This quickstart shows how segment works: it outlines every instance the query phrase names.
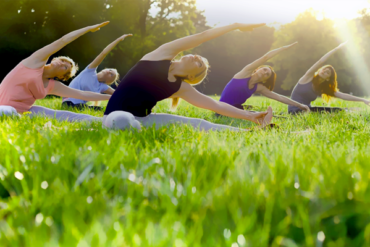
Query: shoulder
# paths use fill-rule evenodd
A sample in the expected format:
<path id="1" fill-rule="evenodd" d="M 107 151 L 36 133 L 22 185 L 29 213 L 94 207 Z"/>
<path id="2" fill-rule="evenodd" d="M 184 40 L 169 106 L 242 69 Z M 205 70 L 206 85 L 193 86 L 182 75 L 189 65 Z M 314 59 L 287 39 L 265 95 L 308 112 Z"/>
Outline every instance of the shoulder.
<path id="1" fill-rule="evenodd" d="M 85 73 L 96 73 L 97 67 L 92 68 L 88 67 L 91 65 L 88 65 L 85 69 L 80 72 L 80 74 Z"/>
<path id="2" fill-rule="evenodd" d="M 258 83 L 257 86 L 256 92 L 260 92 L 268 90 L 269 92 L 269 89 L 268 89 L 263 85 L 260 83 Z"/>
<path id="3" fill-rule="evenodd" d="M 156 50 L 145 55 L 141 60 L 154 61 L 171 60 L 175 57 L 171 54 L 168 54 L 165 50 L 160 47 Z"/>
<path id="4" fill-rule="evenodd" d="M 179 90 L 174 94 L 170 97 L 179 97 L 184 94 L 195 90 L 191 85 L 185 82 L 181 81 L 180 84 Z"/>
<path id="5" fill-rule="evenodd" d="M 253 71 L 247 68 L 247 70 L 245 70 L 241 71 L 234 75 L 233 79 L 245 79 L 251 77 L 251 76 L 253 72 Z"/>
<path id="6" fill-rule="evenodd" d="M 39 65 L 41 64 L 34 64 L 27 59 L 23 60 L 15 67 L 21 69 L 35 70 L 33 71 L 41 70 L 43 69 L 45 65 L 43 64 Z"/>

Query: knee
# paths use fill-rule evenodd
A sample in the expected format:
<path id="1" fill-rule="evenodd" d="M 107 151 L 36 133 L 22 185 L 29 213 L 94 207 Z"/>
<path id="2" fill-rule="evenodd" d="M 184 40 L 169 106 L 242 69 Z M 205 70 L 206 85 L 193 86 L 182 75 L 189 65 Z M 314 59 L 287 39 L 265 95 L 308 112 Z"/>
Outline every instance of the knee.
<path id="1" fill-rule="evenodd" d="M 130 113 L 121 111 L 115 111 L 104 117 L 103 124 L 103 126 L 108 127 L 106 128 L 125 130 L 125 129 L 134 128 L 140 131 L 141 130 L 141 126 L 140 122 L 136 120 L 134 116 Z"/>
<path id="2" fill-rule="evenodd" d="M 0 106 L 0 117 L 3 116 L 12 116 L 12 115 L 16 116 L 20 116 L 20 114 L 18 114 L 15 108 L 10 106 Z"/>

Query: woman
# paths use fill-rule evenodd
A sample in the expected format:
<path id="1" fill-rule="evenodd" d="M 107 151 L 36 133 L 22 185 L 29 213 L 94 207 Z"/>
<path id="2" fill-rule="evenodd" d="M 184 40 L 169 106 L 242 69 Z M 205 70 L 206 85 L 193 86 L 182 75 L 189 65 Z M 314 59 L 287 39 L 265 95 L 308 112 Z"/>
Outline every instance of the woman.
<path id="1" fill-rule="evenodd" d="M 60 57 L 54 58 L 50 64 L 45 65 L 51 55 L 55 53 L 79 37 L 89 32 L 95 32 L 110 22 L 104 22 L 104 23 L 87 27 L 70 33 L 64 36 L 60 39 L 34 53 L 29 57 L 20 62 L 4 79 L 0 85 L 0 115 L 21 114 L 30 110 L 32 116 L 40 113 L 52 117 L 56 116 L 57 119 L 73 121 L 80 120 L 98 120 L 98 118 L 83 114 L 78 114 L 66 111 L 57 111 L 39 106 L 32 106 L 37 99 L 41 99 L 50 94 L 66 97 L 78 98 L 84 100 L 92 100 L 96 101 L 109 99 L 111 95 L 105 95 L 77 90 L 68 87 L 59 82 L 51 78 L 57 78 L 61 80 L 67 80 L 75 75 L 78 68 L 76 64 L 70 58 L 64 57 Z"/>
<path id="2" fill-rule="evenodd" d="M 242 104 L 255 93 L 261 94 L 267 97 L 289 105 L 295 106 L 304 111 L 309 111 L 308 107 L 295 101 L 276 93 L 272 92 L 274 88 L 276 79 L 276 74 L 272 67 L 263 64 L 273 57 L 297 44 L 297 41 L 296 43 L 273 50 L 269 52 L 262 57 L 245 67 L 238 73 L 232 79 L 225 87 L 221 95 L 220 101 L 226 103 L 243 110 Z"/>
<path id="3" fill-rule="evenodd" d="M 341 44 L 337 47 L 325 55 L 309 69 L 303 77 L 299 80 L 297 84 L 293 90 L 291 98 L 299 103 L 304 104 L 308 106 L 312 112 L 334 112 L 343 110 L 343 108 L 331 107 L 312 107 L 311 102 L 321 95 L 324 101 L 328 102 L 334 97 L 349 101 L 362 101 L 368 106 L 370 102 L 367 100 L 363 99 L 347 94 L 339 92 L 337 85 L 337 75 L 335 69 L 330 65 L 322 66 L 328 58 L 344 46 L 346 42 Z M 302 110 L 294 106 L 288 106 L 288 112 L 292 114 L 297 114 Z"/>
<path id="4" fill-rule="evenodd" d="M 272 116 L 272 110 L 270 107 L 267 112 L 257 113 L 247 112 L 215 100 L 198 92 L 191 86 L 201 83 L 206 76 L 209 68 L 208 61 L 204 58 L 199 56 L 189 55 L 183 56 L 180 60 L 172 61 L 180 52 L 190 49 L 200 45 L 205 42 L 218 37 L 234 30 L 251 31 L 266 24 L 260 24 L 252 25 L 235 23 L 231 25 L 211 29 L 204 32 L 183 38 L 163 45 L 154 51 L 144 56 L 125 76 L 112 96 L 108 103 L 103 120 L 103 125 L 110 128 L 124 129 L 130 126 L 139 129 L 141 124 L 144 126 L 150 126 L 154 124 L 158 127 L 171 123 L 177 122 L 182 123 L 190 123 L 193 127 L 198 127 L 202 130 L 219 130 L 223 129 L 238 130 L 240 129 L 227 126 L 214 124 L 201 119 L 190 118 L 168 114 L 156 114 L 152 113 L 152 108 L 160 101 L 167 98 L 172 100 L 172 109 L 176 108 L 180 98 L 185 100 L 194 106 L 214 111 L 220 114 L 236 118 L 248 120 L 264 126 L 270 123 Z"/>
<path id="5" fill-rule="evenodd" d="M 98 73 L 96 72 L 97 68 L 118 43 L 122 41 L 127 37 L 133 34 L 125 34 L 117 39 L 106 47 L 95 59 L 92 63 L 88 66 L 70 83 L 69 87 L 72 88 L 84 91 L 89 91 L 97 93 L 103 93 L 113 95 L 114 89 L 109 86 L 117 82 L 119 78 L 119 75 L 116 69 L 104 69 Z M 102 108 L 98 106 L 88 106 L 86 100 L 77 99 L 73 98 L 64 98 L 62 105 L 79 109 L 88 108 L 95 110 L 101 110 Z"/>

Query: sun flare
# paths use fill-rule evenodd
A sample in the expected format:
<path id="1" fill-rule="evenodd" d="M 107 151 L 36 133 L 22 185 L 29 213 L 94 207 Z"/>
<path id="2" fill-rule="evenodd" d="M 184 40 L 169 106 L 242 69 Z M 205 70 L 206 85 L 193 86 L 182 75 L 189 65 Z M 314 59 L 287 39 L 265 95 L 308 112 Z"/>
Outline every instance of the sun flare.
<path id="1" fill-rule="evenodd" d="M 354 0 L 350 1 L 346 0 L 336 0 L 338 1 L 324 0 L 319 1 L 317 0 L 280 0 L 278 1 L 266 0 L 202 0 L 197 0 L 197 5 L 199 9 L 204 10 L 208 21 L 212 25 L 216 24 L 223 25 L 235 22 L 258 22 L 273 23 L 275 22 L 285 24 L 293 21 L 299 14 L 311 9 L 317 13 L 318 19 L 329 18 L 334 20 L 337 19 L 351 19 L 355 18 L 359 15 L 358 12 L 365 8 L 370 8 L 370 3 L 366 0 Z"/>

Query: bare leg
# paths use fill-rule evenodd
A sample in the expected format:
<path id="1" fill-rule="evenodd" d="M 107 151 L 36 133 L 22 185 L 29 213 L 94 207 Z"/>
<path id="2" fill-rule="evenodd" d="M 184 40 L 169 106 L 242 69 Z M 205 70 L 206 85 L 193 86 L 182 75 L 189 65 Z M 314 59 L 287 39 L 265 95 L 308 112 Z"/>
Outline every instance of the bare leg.
<path id="1" fill-rule="evenodd" d="M 159 114 L 151 114 L 145 117 L 135 117 L 142 125 L 146 127 L 150 127 L 155 124 L 157 129 L 165 125 L 177 123 L 184 124 L 191 124 L 194 128 L 198 128 L 203 131 L 216 130 L 221 130 L 244 131 L 248 131 L 250 130 L 238 128 L 225 125 L 215 124 L 202 119 L 185 117 L 176 115 L 157 113 Z"/>
<path id="2" fill-rule="evenodd" d="M 84 114 L 80 114 L 68 111 L 57 110 L 53 110 L 45 107 L 37 106 L 32 106 L 30 110 L 31 114 L 30 116 L 32 117 L 37 115 L 41 115 L 53 118 L 55 117 L 57 120 L 62 121 L 67 121 L 71 122 L 80 121 L 102 121 L 102 117 L 95 117 L 90 115 Z"/>

